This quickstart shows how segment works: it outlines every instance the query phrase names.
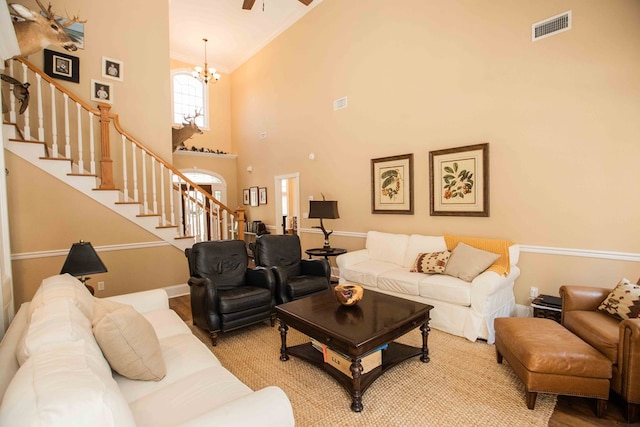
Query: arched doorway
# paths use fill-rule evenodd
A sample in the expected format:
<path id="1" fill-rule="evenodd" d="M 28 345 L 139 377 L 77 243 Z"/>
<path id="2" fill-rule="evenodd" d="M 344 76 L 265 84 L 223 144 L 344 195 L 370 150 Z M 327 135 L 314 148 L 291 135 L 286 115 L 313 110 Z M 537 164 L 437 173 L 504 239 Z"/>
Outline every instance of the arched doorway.
<path id="1" fill-rule="evenodd" d="M 184 235 L 193 235 L 196 241 L 220 240 L 224 238 L 221 234 L 218 226 L 218 212 L 215 206 L 208 206 L 203 195 L 193 189 L 190 185 L 184 183 L 179 177 L 174 175 L 174 183 L 181 186 L 181 190 L 188 196 L 182 198 L 182 225 Z M 197 169 L 180 170 L 189 180 L 196 184 L 226 206 L 227 192 L 226 182 L 223 177 L 214 172 Z"/>

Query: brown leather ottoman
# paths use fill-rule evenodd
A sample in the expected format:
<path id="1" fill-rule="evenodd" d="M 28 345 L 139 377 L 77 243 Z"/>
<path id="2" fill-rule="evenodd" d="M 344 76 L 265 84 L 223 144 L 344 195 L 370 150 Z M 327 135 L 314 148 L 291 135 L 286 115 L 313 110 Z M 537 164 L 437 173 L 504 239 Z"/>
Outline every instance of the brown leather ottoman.
<path id="1" fill-rule="evenodd" d="M 601 418 L 606 410 L 612 373 L 612 367 L 609 359 L 553 320 L 540 318 L 496 318 L 494 322 L 496 354 L 498 363 L 502 363 L 503 356 L 526 387 L 526 401 L 528 409 L 534 409 L 538 392 L 586 397 L 597 399 L 596 415 Z"/>

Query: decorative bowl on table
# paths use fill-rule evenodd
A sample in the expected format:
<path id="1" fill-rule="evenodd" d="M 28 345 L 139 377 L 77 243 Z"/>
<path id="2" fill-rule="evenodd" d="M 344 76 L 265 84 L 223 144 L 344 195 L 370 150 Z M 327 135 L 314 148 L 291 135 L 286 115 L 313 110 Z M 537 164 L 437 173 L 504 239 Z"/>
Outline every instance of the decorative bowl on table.
<path id="1" fill-rule="evenodd" d="M 335 296 L 340 303 L 345 306 L 351 306 L 356 304 L 363 298 L 364 290 L 361 286 L 349 283 L 345 283 L 336 285 L 334 289 Z"/>

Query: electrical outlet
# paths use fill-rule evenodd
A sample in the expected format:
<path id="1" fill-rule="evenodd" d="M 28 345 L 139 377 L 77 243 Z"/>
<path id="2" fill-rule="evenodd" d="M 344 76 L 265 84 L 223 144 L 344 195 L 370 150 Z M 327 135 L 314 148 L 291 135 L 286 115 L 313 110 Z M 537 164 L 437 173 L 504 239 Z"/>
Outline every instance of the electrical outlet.
<path id="1" fill-rule="evenodd" d="M 101 281 L 102 282 L 98 282 L 98 291 L 104 291 L 105 287 L 105 282 Z"/>
<path id="2" fill-rule="evenodd" d="M 530 298 L 533 299 L 537 298 L 539 292 L 537 287 L 531 287 L 530 290 Z"/>

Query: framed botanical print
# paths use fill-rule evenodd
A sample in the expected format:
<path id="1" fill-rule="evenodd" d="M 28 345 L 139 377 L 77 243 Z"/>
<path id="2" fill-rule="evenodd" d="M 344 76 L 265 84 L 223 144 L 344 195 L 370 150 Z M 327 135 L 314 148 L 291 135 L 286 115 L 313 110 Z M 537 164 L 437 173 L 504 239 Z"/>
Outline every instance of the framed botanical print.
<path id="1" fill-rule="evenodd" d="M 489 217 L 489 143 L 473 145 L 429 152 L 430 186 L 430 215 L 435 216 L 466 216 Z"/>
<path id="2" fill-rule="evenodd" d="M 372 213 L 377 214 L 413 214 L 414 209 L 413 184 L 413 154 L 408 154 L 396 156 L 379 158 L 371 160 L 371 183 Z"/>
<path id="3" fill-rule="evenodd" d="M 243 189 L 243 205 L 249 205 L 250 203 L 250 193 L 249 189 Z"/>

